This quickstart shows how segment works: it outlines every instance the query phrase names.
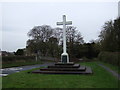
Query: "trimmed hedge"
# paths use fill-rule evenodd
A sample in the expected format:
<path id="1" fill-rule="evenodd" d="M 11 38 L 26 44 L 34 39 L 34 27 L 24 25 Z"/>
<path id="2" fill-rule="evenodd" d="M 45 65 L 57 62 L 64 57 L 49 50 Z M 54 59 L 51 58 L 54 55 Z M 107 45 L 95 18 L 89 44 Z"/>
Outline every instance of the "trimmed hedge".
<path id="1" fill-rule="evenodd" d="M 22 60 L 23 61 L 35 60 L 35 56 L 3 56 L 2 59 L 3 64 L 5 62 L 14 62 Z"/>
<path id="2" fill-rule="evenodd" d="M 98 59 L 101 61 L 109 63 L 115 65 L 120 66 L 120 52 L 100 52 L 98 56 Z"/>

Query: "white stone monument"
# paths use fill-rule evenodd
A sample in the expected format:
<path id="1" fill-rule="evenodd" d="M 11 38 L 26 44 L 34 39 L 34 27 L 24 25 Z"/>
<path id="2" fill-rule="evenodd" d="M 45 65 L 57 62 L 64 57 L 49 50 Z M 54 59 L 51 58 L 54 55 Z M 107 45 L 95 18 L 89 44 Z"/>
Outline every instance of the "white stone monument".
<path id="1" fill-rule="evenodd" d="M 61 55 L 61 62 L 64 63 L 69 63 L 69 57 L 67 52 L 66 51 L 66 25 L 71 25 L 72 23 L 72 21 L 66 21 L 66 17 L 67 16 L 63 15 L 63 22 L 57 22 L 57 25 L 63 25 L 63 53 Z"/>

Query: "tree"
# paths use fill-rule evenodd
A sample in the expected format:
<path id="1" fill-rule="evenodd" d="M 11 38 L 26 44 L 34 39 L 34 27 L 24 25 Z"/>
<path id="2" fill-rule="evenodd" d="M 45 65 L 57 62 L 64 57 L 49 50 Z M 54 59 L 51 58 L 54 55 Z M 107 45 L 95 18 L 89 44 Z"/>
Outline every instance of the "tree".
<path id="1" fill-rule="evenodd" d="M 106 24 L 105 22 L 105 24 L 102 31 L 101 32 L 99 36 L 100 37 L 99 41 L 100 39 L 100 46 L 102 47 L 101 49 L 101 53 L 100 53 L 98 58 L 100 58 L 98 59 L 104 62 L 107 62 L 111 64 L 118 65 L 118 66 L 120 65 L 119 61 L 120 63 L 119 59 L 120 45 L 120 17 L 118 18 L 113 21 L 112 20 L 107 22 Z"/>
<path id="2" fill-rule="evenodd" d="M 76 43 L 76 42 L 81 44 L 85 43 L 84 42 L 83 38 L 81 34 L 76 28 L 77 27 L 72 26 L 68 26 L 66 30 L 67 34 L 66 33 L 67 41 L 67 42 Z"/>
<path id="3" fill-rule="evenodd" d="M 53 29 L 48 25 L 43 25 L 41 26 L 36 26 L 28 32 L 28 36 L 32 38 L 33 39 L 29 39 L 27 42 L 27 45 L 30 51 L 35 52 L 35 53 L 39 51 L 41 52 L 41 55 L 45 56 L 48 52 L 47 48 L 48 44 L 46 42 L 50 41 L 49 40 L 49 38 L 51 38 L 53 31 Z"/>
<path id="4" fill-rule="evenodd" d="M 67 31 L 66 36 L 67 40 L 68 52 L 69 53 L 71 58 L 76 58 L 78 55 L 80 44 L 83 44 L 84 42 L 83 38 L 81 34 L 77 29 L 76 27 L 72 26 L 68 26 L 66 29 L 66 33 Z"/>
<path id="5" fill-rule="evenodd" d="M 55 57 L 57 57 L 59 54 L 59 47 L 58 49 L 59 45 L 58 47 L 58 42 L 57 38 L 53 37 L 49 38 L 49 41 L 47 42 L 48 44 L 49 52 L 50 56 Z"/>
<path id="6" fill-rule="evenodd" d="M 120 18 L 116 18 L 118 19 L 114 20 L 114 23 L 112 20 L 105 23 L 103 27 L 103 29 L 100 33 L 99 38 L 101 39 L 99 39 L 101 44 L 102 50 L 105 51 L 112 51 L 112 52 L 116 51 L 120 51 L 120 46 L 119 48 L 120 44 L 120 36 L 119 38 L 120 34 Z"/>
<path id="7" fill-rule="evenodd" d="M 114 22 L 113 27 L 114 25 L 115 34 L 114 35 L 116 36 L 114 37 L 117 43 L 117 50 L 115 51 L 120 51 L 120 17 L 114 20 Z"/>
<path id="8" fill-rule="evenodd" d="M 15 53 L 15 55 L 24 55 L 24 49 L 18 49 Z"/>
<path id="9" fill-rule="evenodd" d="M 63 35 L 62 37 L 63 33 L 62 28 L 53 28 L 47 25 L 44 25 L 40 26 L 36 26 L 28 32 L 28 36 L 32 39 L 29 39 L 27 42 L 27 51 L 33 53 L 34 55 L 36 51 L 37 52 L 39 51 L 42 56 L 60 57 L 61 52 L 62 54 L 63 37 Z M 67 38 L 68 54 L 69 52 L 70 56 L 72 56 L 76 57 L 78 51 L 78 47 L 81 46 L 79 45 L 84 43 L 83 37 L 82 39 L 81 33 L 75 28 L 77 27 L 71 26 L 70 26 L 66 28 L 67 36 L 66 34 Z"/>
<path id="10" fill-rule="evenodd" d="M 39 42 L 39 41 L 44 42 L 49 41 L 47 40 L 51 37 L 53 30 L 49 25 L 43 25 L 41 26 L 36 26 L 28 32 L 28 36 L 35 40 Z"/>
<path id="11" fill-rule="evenodd" d="M 62 34 L 63 36 L 63 31 L 62 30 L 64 29 L 57 27 L 53 29 L 53 37 L 57 38 L 58 44 L 61 45 L 62 43 L 62 38 L 63 40 L 62 36 L 63 38 Z"/>

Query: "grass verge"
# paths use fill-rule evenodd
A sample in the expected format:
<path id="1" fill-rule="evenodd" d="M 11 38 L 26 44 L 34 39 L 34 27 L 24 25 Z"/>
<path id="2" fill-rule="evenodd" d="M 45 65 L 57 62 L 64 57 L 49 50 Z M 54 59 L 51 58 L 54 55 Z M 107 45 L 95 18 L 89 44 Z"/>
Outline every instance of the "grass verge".
<path id="1" fill-rule="evenodd" d="M 97 62 L 100 63 L 110 68 L 111 70 L 115 71 L 115 72 L 120 74 L 120 67 L 116 65 L 113 65 L 108 63 L 102 62 Z"/>

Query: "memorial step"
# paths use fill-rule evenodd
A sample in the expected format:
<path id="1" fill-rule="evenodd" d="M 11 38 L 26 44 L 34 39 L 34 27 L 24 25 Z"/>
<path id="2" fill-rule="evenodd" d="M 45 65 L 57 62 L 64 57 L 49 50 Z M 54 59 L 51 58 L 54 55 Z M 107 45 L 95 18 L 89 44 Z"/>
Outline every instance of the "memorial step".
<path id="1" fill-rule="evenodd" d="M 31 73 L 34 73 L 47 74 L 92 74 L 92 71 L 90 67 L 86 67 L 86 70 L 84 71 L 44 71 L 36 70 Z"/>
<path id="2" fill-rule="evenodd" d="M 85 66 L 81 66 L 78 68 L 45 68 L 39 69 L 42 71 L 85 71 L 86 67 Z"/>
<path id="3" fill-rule="evenodd" d="M 79 68 L 80 66 L 80 64 L 68 65 L 63 65 L 65 64 L 61 65 L 58 65 L 48 66 L 48 68 Z"/>
<path id="4" fill-rule="evenodd" d="M 67 63 L 57 62 L 59 63 L 55 63 L 55 65 L 74 65 L 74 63 L 72 62 Z"/>

